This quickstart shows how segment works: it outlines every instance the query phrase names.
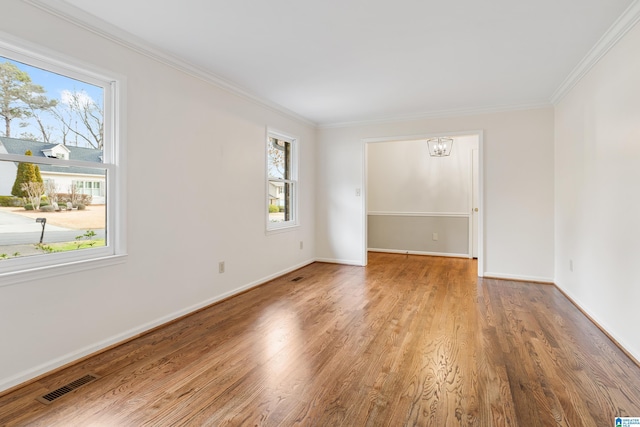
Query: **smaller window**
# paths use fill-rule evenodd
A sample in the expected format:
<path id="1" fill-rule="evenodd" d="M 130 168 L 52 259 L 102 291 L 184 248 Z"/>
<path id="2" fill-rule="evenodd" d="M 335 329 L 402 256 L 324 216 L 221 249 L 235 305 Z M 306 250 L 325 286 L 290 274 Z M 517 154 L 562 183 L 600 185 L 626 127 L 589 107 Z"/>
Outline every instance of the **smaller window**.
<path id="1" fill-rule="evenodd" d="M 298 189 L 297 174 L 297 140 L 293 138 L 268 131 L 267 142 L 267 202 L 267 230 L 275 230 L 297 225 L 297 193 Z"/>

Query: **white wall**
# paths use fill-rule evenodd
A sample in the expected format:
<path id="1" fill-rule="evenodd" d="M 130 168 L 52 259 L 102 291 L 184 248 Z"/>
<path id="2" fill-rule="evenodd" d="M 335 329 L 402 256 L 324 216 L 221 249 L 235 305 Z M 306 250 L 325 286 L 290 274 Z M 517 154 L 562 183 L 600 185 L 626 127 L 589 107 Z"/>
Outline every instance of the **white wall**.
<path id="1" fill-rule="evenodd" d="M 0 287 L 0 391 L 50 369 L 163 322 L 183 313 L 314 259 L 314 178 L 315 129 L 280 113 L 225 91 L 50 15 L 18 0 L 5 0 L 0 18 L 1 31 L 127 77 L 127 98 L 128 258 L 126 263 L 97 270 Z M 298 137 L 300 142 L 300 227 L 294 231 L 265 236 L 265 131 L 266 125 Z M 218 275 L 217 262 L 226 261 L 226 272 Z M 302 239 L 304 250 L 298 248 Z"/>
<path id="2" fill-rule="evenodd" d="M 17 169 L 17 165 L 13 162 L 8 162 L 2 161 L 0 164 L 0 196 L 10 196 L 13 185 L 16 178 Z M 0 141 L 0 153 L 7 154 L 7 151 Z"/>
<path id="3" fill-rule="evenodd" d="M 470 180 L 471 162 L 471 150 L 477 146 L 476 136 L 456 136 L 450 157 L 432 157 L 427 153 L 426 140 L 368 143 L 367 203 L 369 212 L 447 212 L 470 213 L 470 202 L 471 184 Z"/>
<path id="4" fill-rule="evenodd" d="M 638 302 L 640 298 L 640 228 L 639 224 L 640 198 L 640 57 L 640 28 L 637 24 L 572 90 L 556 107 L 555 118 L 556 159 L 555 212 L 555 273 L 556 283 L 633 355 L 640 360 L 640 334 L 638 330 Z M 570 260 L 574 270 L 570 271 Z"/>
<path id="5" fill-rule="evenodd" d="M 423 119 L 320 129 L 318 133 L 317 158 L 317 256 L 322 260 L 360 264 L 365 264 L 366 254 L 363 250 L 364 232 L 364 208 L 362 198 L 356 196 L 356 189 L 363 187 L 363 139 L 413 135 L 439 134 L 484 130 L 484 218 L 484 272 L 493 276 L 549 281 L 553 281 L 553 108 L 536 109 L 458 117 Z"/>

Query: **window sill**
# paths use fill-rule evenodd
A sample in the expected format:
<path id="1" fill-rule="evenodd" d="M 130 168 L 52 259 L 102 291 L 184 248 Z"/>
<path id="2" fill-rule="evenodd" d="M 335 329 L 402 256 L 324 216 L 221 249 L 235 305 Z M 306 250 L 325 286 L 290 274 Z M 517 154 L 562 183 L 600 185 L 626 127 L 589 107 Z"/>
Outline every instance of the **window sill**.
<path id="1" fill-rule="evenodd" d="M 98 258 L 71 262 L 50 266 L 44 266 L 18 271 L 0 274 L 0 287 L 11 286 L 19 283 L 50 278 L 63 275 L 71 274 L 77 272 L 110 266 L 126 262 L 127 258 L 127 254 L 119 254 Z"/>
<path id="2" fill-rule="evenodd" d="M 277 234 L 294 231 L 300 227 L 300 225 L 298 224 L 292 224 L 290 225 L 283 225 L 276 228 L 273 228 L 267 229 L 265 234 L 268 236 L 268 235 Z"/>

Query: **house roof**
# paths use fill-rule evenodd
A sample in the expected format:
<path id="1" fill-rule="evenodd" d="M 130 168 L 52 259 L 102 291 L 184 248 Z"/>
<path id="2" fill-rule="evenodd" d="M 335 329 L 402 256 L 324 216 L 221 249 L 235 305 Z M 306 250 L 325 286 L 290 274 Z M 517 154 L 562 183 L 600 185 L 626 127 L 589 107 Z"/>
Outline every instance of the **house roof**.
<path id="1" fill-rule="evenodd" d="M 46 157 L 43 151 L 50 150 L 62 144 L 50 143 L 46 143 L 35 141 L 3 137 L 0 136 L 0 147 L 4 147 L 8 154 L 13 154 L 22 155 L 29 149 L 32 153 L 33 157 Z M 63 146 L 69 151 L 69 160 L 83 161 L 96 163 L 97 166 L 102 163 L 103 150 L 65 145 Z M 69 174 L 79 174 L 102 175 L 97 173 L 97 169 L 72 166 L 69 167 L 39 164 L 40 172 L 64 173 Z"/>

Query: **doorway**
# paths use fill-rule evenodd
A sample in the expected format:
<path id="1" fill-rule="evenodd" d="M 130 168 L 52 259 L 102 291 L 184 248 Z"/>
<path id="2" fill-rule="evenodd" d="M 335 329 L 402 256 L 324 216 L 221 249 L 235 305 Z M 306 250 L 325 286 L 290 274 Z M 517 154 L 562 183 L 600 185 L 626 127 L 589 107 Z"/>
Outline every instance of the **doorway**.
<path id="1" fill-rule="evenodd" d="M 369 251 L 472 258 L 478 258 L 478 275 L 482 276 L 483 271 L 482 182 L 482 130 L 431 135 L 363 139 L 364 164 L 363 191 L 364 232 L 363 258 L 366 262 Z M 455 140 L 449 157 L 431 157 L 426 146 L 426 139 L 444 135 Z"/>

